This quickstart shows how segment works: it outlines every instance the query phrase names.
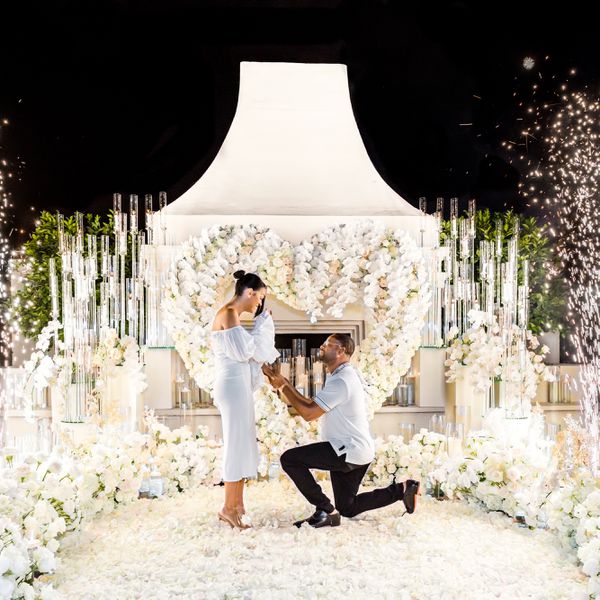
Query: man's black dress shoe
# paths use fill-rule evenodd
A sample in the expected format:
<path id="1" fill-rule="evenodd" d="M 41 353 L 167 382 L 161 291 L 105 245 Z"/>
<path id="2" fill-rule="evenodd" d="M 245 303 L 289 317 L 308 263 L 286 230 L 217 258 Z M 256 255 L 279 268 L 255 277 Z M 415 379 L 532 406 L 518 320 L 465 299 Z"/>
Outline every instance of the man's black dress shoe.
<path id="1" fill-rule="evenodd" d="M 339 526 L 341 522 L 341 518 L 339 512 L 335 511 L 332 513 L 328 513 L 322 510 L 317 510 L 314 514 L 307 518 L 293 523 L 296 527 L 300 528 L 302 524 L 306 523 L 315 528 L 330 526 Z"/>
<path id="2" fill-rule="evenodd" d="M 406 509 L 405 513 L 412 514 L 416 507 L 416 498 L 419 492 L 420 482 L 412 479 L 408 479 L 405 483 L 405 487 L 402 499 Z"/>

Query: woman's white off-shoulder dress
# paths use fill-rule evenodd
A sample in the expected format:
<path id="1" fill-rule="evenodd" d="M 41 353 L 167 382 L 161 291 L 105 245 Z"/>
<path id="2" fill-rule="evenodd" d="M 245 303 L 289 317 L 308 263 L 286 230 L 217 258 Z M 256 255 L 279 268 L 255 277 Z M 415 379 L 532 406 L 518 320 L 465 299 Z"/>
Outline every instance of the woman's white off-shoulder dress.
<path id="1" fill-rule="evenodd" d="M 216 375 L 214 391 L 214 402 L 221 414 L 224 447 L 223 462 L 223 481 L 232 482 L 257 476 L 259 462 L 253 393 L 264 381 L 260 365 L 273 362 L 279 355 L 274 346 L 274 324 L 271 316 L 266 312 L 255 319 L 253 330 L 249 333 L 241 325 L 229 329 L 213 331 L 211 337 L 212 347 L 216 360 Z"/>

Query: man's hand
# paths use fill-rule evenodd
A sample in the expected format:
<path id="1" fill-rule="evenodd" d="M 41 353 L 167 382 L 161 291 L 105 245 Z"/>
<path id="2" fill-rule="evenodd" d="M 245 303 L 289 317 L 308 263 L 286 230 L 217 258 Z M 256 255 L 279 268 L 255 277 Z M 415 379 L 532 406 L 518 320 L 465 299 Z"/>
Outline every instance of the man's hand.
<path id="1" fill-rule="evenodd" d="M 262 373 L 267 377 L 272 387 L 280 391 L 281 397 L 297 411 L 304 420 L 309 421 L 317 419 L 324 414 L 324 410 L 310 398 L 305 397 L 297 391 L 281 373 L 279 364 L 274 365 L 262 364 Z M 279 388 L 285 385 L 284 389 Z"/>
<path id="2" fill-rule="evenodd" d="M 267 378 L 268 378 L 269 382 L 273 388 L 278 388 L 285 384 L 287 381 L 280 373 L 280 365 L 276 364 L 272 366 L 267 364 L 263 364 L 262 371 Z"/>

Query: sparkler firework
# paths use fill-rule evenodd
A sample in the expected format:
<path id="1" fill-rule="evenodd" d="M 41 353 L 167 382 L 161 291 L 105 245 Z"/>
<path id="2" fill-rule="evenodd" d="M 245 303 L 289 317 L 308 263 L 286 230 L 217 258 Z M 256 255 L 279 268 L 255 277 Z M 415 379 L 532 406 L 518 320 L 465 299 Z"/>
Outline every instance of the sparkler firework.
<path id="1" fill-rule="evenodd" d="M 11 349 L 11 338 L 9 330 L 7 316 L 4 312 L 8 301 L 10 283 L 9 262 L 11 257 L 10 230 L 13 220 L 13 205 L 7 183 L 13 176 L 7 159 L 3 155 L 0 159 L 0 368 L 9 365 Z M 8 126 L 8 120 L 4 119 L 0 123 L 0 134 L 3 127 Z"/>
<path id="2" fill-rule="evenodd" d="M 598 304 L 600 297 L 600 194 L 598 178 L 600 171 L 600 99 L 585 91 L 569 91 L 567 84 L 563 82 L 555 93 L 553 101 L 532 103 L 525 111 L 533 119 L 521 133 L 530 147 L 533 139 L 539 156 L 536 165 L 531 169 L 521 190 L 532 206 L 538 206 L 548 223 L 564 278 L 568 286 L 568 320 L 571 332 L 570 339 L 574 349 L 573 358 L 582 365 L 580 381 L 582 388 L 582 416 L 589 435 L 591 466 L 596 474 L 600 473 L 600 315 Z M 533 88 L 534 99 L 538 92 L 537 83 Z"/>

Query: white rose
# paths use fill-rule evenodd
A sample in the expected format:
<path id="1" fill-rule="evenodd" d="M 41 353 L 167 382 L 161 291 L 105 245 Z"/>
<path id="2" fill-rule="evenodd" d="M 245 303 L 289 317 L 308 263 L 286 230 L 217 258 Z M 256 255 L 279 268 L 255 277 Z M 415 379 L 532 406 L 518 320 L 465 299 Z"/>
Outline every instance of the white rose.
<path id="1" fill-rule="evenodd" d="M 23 582 L 18 585 L 17 592 L 19 598 L 23 598 L 25 600 L 35 600 L 35 591 L 33 587 L 27 583 Z"/>
<path id="2" fill-rule="evenodd" d="M 23 555 L 15 546 L 10 546 L 5 548 L 4 548 L 0 554 L 0 573 L 4 573 L 8 570 L 12 571 L 12 575 L 18 578 L 24 576 L 29 570 L 29 562 L 28 557 Z"/>
<path id="3" fill-rule="evenodd" d="M 583 572 L 588 575 L 592 577 L 597 576 L 600 572 L 600 558 L 597 556 L 588 558 L 583 564 L 582 567 Z"/>
<path id="4" fill-rule="evenodd" d="M 54 570 L 56 566 L 56 562 L 54 554 L 48 549 L 44 547 L 39 547 L 33 552 L 33 556 L 34 560 L 38 567 L 39 571 L 44 573 L 48 573 Z"/>
<path id="5" fill-rule="evenodd" d="M 44 536 L 47 541 L 58 536 L 58 534 L 66 532 L 66 524 L 63 518 L 59 517 L 50 523 L 48 527 Z"/>
<path id="6" fill-rule="evenodd" d="M 11 599 L 15 588 L 15 585 L 14 581 L 0 575 L 0 598 Z M 2 568 L 0 568 L 0 572 L 2 572 Z"/>

